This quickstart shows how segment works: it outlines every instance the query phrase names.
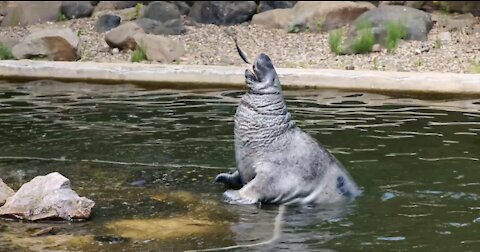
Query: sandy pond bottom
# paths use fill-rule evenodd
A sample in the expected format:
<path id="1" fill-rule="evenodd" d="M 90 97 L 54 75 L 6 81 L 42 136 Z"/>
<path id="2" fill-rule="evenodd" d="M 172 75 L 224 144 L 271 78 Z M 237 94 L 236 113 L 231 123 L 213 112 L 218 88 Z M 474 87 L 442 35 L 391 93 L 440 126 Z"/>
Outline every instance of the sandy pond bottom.
<path id="1" fill-rule="evenodd" d="M 233 115 L 243 90 L 186 90 L 149 89 L 132 85 L 101 85 L 38 81 L 25 83 L 0 83 L 0 177 L 15 189 L 35 176 L 58 171 L 70 179 L 74 190 L 96 202 L 91 221 L 76 223 L 31 223 L 0 219 L 0 251 L 179 251 L 257 242 L 270 238 L 278 207 L 235 206 L 222 203 L 221 194 L 226 188 L 212 182 L 215 174 L 234 168 L 233 137 Z M 377 251 L 417 250 L 422 251 L 480 251 L 480 162 L 480 99 L 454 98 L 423 98 L 325 90 L 312 91 L 284 91 L 288 106 L 298 125 L 325 145 L 347 168 L 365 193 L 353 203 L 342 208 L 314 207 L 290 207 L 286 210 L 281 238 L 276 244 L 256 248 L 240 249 L 236 251 L 356 251 L 360 250 Z M 51 232 L 47 235 L 33 236 L 46 228 Z"/>

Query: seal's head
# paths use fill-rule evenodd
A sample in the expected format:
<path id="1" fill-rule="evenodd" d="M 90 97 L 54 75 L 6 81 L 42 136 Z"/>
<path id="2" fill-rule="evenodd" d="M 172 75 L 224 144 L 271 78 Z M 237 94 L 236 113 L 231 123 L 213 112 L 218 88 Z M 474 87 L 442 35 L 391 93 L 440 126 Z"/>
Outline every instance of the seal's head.
<path id="1" fill-rule="evenodd" d="M 248 87 L 248 92 L 256 94 L 280 94 L 281 90 L 280 82 L 275 69 L 271 60 L 266 54 L 262 53 L 255 59 L 253 66 L 253 72 L 249 69 L 246 70 L 245 73 L 246 82 Z"/>

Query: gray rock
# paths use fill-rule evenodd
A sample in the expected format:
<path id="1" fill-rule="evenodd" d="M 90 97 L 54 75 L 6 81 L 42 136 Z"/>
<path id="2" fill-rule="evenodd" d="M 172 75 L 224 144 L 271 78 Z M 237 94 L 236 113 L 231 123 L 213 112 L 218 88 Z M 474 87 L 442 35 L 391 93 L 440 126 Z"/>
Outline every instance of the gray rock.
<path id="1" fill-rule="evenodd" d="M 72 19 L 77 18 L 90 17 L 93 12 L 94 7 L 91 5 L 90 1 L 63 1 L 61 7 L 61 12 L 64 14 L 67 19 Z"/>
<path id="2" fill-rule="evenodd" d="M 120 17 L 116 15 L 109 14 L 105 14 L 101 16 L 100 16 L 97 21 L 95 25 L 95 30 L 100 33 L 102 33 L 110 30 L 119 26 L 121 22 L 121 17 Z"/>
<path id="3" fill-rule="evenodd" d="M 253 1 L 196 1 L 192 7 L 190 11 L 189 15 L 193 20 L 197 22 L 206 24 L 227 25 L 240 24 L 251 19 L 251 18 L 256 12 L 257 4 Z"/>
<path id="4" fill-rule="evenodd" d="M 386 24 L 389 22 L 402 23 L 406 29 L 406 40 L 416 40 L 423 41 L 427 40 L 427 36 L 433 25 L 432 19 L 428 13 L 410 7 L 390 5 L 388 6 L 382 6 L 368 11 L 359 16 L 354 22 L 349 31 L 349 37 L 353 37 L 357 32 L 357 25 L 365 22 L 370 24 L 372 28 L 376 41 L 376 42 L 383 43 L 386 35 Z"/>
<path id="5" fill-rule="evenodd" d="M 145 33 L 149 34 L 160 35 L 177 35 L 182 34 L 186 32 L 186 28 L 185 27 L 180 19 L 177 19 L 169 20 L 163 23 L 158 21 L 146 18 L 141 18 L 134 21 L 137 25 L 141 27 Z"/>
<path id="6" fill-rule="evenodd" d="M 95 8 L 95 12 L 105 10 L 118 10 L 135 7 L 138 4 L 142 4 L 146 5 L 150 1 L 100 1 Z"/>
<path id="7" fill-rule="evenodd" d="M 5 14 L 1 24 L 2 27 L 13 26 L 25 26 L 39 23 L 43 23 L 49 21 L 55 21 L 58 19 L 62 2 L 60 1 L 5 1 L 4 6 L 3 12 Z"/>
<path id="8" fill-rule="evenodd" d="M 373 4 L 366 2 L 338 1 L 300 1 L 293 7 L 294 17 L 291 26 L 302 30 L 308 29 L 309 31 L 324 32 L 341 27 L 351 23 L 364 12 L 371 10 L 375 8 Z"/>
<path id="9" fill-rule="evenodd" d="M 278 29 L 282 29 L 287 30 L 289 26 L 293 19 L 293 13 L 292 9 L 275 9 L 256 14 L 252 18 L 251 24 L 260 25 L 264 26 L 268 28 Z"/>
<path id="10" fill-rule="evenodd" d="M 12 197 L 8 198 L 4 206 L 0 207 L 0 216 L 7 217 L 11 217 L 28 220 L 55 219 L 59 218 L 67 220 L 80 219 L 88 219 L 95 204 L 93 201 L 84 197 L 80 197 L 71 188 L 70 180 L 66 178 L 57 172 L 53 172 L 45 176 L 37 176 L 29 182 L 24 184 Z"/>
<path id="11" fill-rule="evenodd" d="M 160 35 L 144 34 L 136 34 L 134 37 L 136 42 L 144 51 L 146 55 L 147 59 L 157 61 L 163 63 L 170 63 L 178 59 L 185 54 L 184 45 L 180 42 Z"/>
<path id="12" fill-rule="evenodd" d="M 179 19 L 181 14 L 178 8 L 175 4 L 163 1 L 154 1 L 149 4 L 146 8 L 144 12 L 143 17 L 163 22 L 174 19 Z"/>
<path id="13" fill-rule="evenodd" d="M 79 59 L 79 44 L 80 42 L 78 37 L 69 27 L 64 29 L 59 29 L 39 30 L 28 35 L 18 44 L 13 47 L 12 52 L 16 59 L 32 59 L 39 58 L 57 61 L 74 61 Z"/>
<path id="14" fill-rule="evenodd" d="M 442 42 L 444 43 L 448 43 L 451 42 L 452 39 L 451 34 L 450 32 L 443 32 L 439 33 L 437 38 Z"/>
<path id="15" fill-rule="evenodd" d="M 113 29 L 106 33 L 105 40 L 109 46 L 114 48 L 118 48 L 122 50 L 127 49 L 135 49 L 137 44 L 134 39 L 134 35 L 140 33 L 145 33 L 143 29 L 135 22 L 127 22 Z"/>
<path id="16" fill-rule="evenodd" d="M 382 48 L 383 47 L 379 44 L 374 44 L 372 47 L 372 52 L 381 52 Z"/>
<path id="17" fill-rule="evenodd" d="M 297 1 L 261 1 L 259 2 L 258 11 L 259 13 L 270 10 L 277 9 L 284 9 L 291 8 L 295 5 Z"/>
<path id="18" fill-rule="evenodd" d="M 167 2 L 172 3 L 176 5 L 181 15 L 186 15 L 188 14 L 190 10 L 190 6 L 184 1 L 169 1 Z"/>
<path id="19" fill-rule="evenodd" d="M 4 205 L 7 199 L 15 194 L 15 191 L 11 189 L 8 185 L 5 184 L 1 178 L 0 179 L 0 206 Z"/>

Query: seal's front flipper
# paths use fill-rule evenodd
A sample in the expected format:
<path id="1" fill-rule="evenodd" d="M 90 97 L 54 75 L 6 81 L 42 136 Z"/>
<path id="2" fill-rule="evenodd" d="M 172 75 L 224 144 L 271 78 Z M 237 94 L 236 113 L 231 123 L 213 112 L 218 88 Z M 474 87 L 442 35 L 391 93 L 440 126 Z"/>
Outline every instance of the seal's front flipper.
<path id="1" fill-rule="evenodd" d="M 243 185 L 240 175 L 238 171 L 235 171 L 235 172 L 231 174 L 229 173 L 221 173 L 216 176 L 215 181 L 216 182 L 223 183 L 227 185 L 228 186 L 235 188 L 241 188 Z"/>
<path id="2" fill-rule="evenodd" d="M 260 202 L 265 203 L 269 203 L 278 196 L 278 191 L 276 190 L 274 179 L 275 181 L 275 177 L 269 176 L 265 174 L 257 174 L 254 179 L 253 179 L 245 185 L 239 190 L 228 190 L 223 194 L 224 198 L 228 203 L 237 204 L 254 204 Z"/>

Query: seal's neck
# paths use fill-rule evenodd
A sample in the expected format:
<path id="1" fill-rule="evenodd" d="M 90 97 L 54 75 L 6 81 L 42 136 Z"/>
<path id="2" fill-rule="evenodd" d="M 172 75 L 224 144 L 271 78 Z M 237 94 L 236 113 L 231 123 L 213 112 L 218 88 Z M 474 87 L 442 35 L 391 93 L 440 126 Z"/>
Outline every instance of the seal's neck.
<path id="1" fill-rule="evenodd" d="M 242 98 L 235 117 L 235 135 L 236 139 L 245 145 L 258 146 L 267 146 L 273 141 L 293 127 L 295 127 L 295 122 L 291 120 L 291 116 L 287 109 L 283 96 L 279 93 L 267 94 L 246 93 Z"/>

